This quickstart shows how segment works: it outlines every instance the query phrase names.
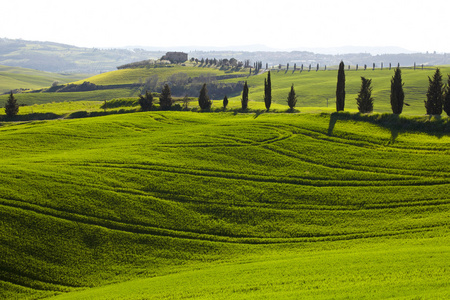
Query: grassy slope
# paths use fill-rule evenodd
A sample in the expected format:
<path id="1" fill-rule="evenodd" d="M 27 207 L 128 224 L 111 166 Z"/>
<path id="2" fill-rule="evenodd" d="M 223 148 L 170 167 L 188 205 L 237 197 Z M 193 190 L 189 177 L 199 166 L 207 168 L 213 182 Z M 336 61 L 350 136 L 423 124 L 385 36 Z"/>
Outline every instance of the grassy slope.
<path id="1" fill-rule="evenodd" d="M 0 93 L 8 92 L 8 91 L 21 88 L 28 89 L 37 89 L 50 86 L 55 80 L 61 83 L 67 83 L 84 78 L 88 77 L 88 75 L 82 74 L 69 74 L 65 75 L 61 74 L 46 72 L 23 68 L 15 67 L 4 66 L 0 66 Z"/>
<path id="2" fill-rule="evenodd" d="M 155 74 L 158 75 L 160 81 L 164 81 L 171 75 L 182 72 L 187 74 L 191 77 L 214 75 L 218 76 L 230 74 L 226 72 L 215 68 L 204 67 L 184 67 L 177 65 L 167 68 L 153 68 L 127 69 L 104 73 L 88 78 L 73 82 L 79 84 L 88 81 L 100 85 L 114 85 L 138 83 Z M 19 103 L 28 105 L 49 103 L 53 102 L 86 101 L 90 100 L 95 101 L 99 101 L 110 100 L 114 98 L 129 97 L 137 97 L 140 93 L 139 87 L 133 87 L 131 88 L 117 88 L 113 89 L 84 92 L 50 93 L 23 93 L 17 96 Z M 6 102 L 8 96 L 4 95 L 0 97 L 0 104 Z M 231 74 L 240 74 L 235 72 Z M 48 83 L 48 86 L 52 83 Z"/>
<path id="3" fill-rule="evenodd" d="M 312 107 L 327 108 L 327 98 L 329 108 L 335 108 L 336 70 L 301 72 L 272 71 L 273 102 L 286 105 L 286 100 L 291 84 L 294 84 L 298 97 L 297 108 Z M 389 99 L 390 89 L 390 80 L 393 75 L 393 70 L 384 69 L 380 70 L 354 70 L 346 71 L 346 111 L 356 111 L 356 97 L 360 87 L 360 77 L 363 76 L 372 79 L 373 93 L 375 99 L 374 111 L 380 113 L 391 112 Z M 136 69 L 119 70 L 98 75 L 76 82 L 81 83 L 86 80 L 100 85 L 112 85 L 136 83 L 155 74 L 159 76 L 159 80 L 165 80 L 169 76 L 178 72 L 183 72 L 192 77 L 209 74 L 222 75 L 227 73 L 214 68 L 190 67 L 175 66 L 171 68 Z M 18 95 L 19 102 L 28 104 L 85 100 L 102 101 L 114 98 L 136 96 L 140 93 L 138 88 L 126 89 L 122 88 L 112 90 L 75 93 L 50 93 L 24 94 Z M 421 115 L 425 114 L 424 102 L 428 85 L 428 76 L 432 76 L 435 68 L 427 68 L 415 71 L 410 68 L 402 68 L 406 102 L 412 106 L 404 107 L 404 115 Z M 235 82 L 247 79 L 250 87 L 250 99 L 256 102 L 263 102 L 263 85 L 266 74 L 255 76 L 225 80 L 225 82 Z M 444 75 L 450 73 L 450 67 L 444 65 L 441 70 Z M 6 100 L 6 96 L 0 96 L 0 103 Z M 234 100 L 238 101 L 241 97 L 235 97 Z"/>
<path id="4" fill-rule="evenodd" d="M 293 83 L 298 97 L 297 107 L 327 107 L 327 97 L 329 107 L 335 108 L 335 98 L 337 71 L 334 70 L 314 72 L 301 72 L 297 71 L 295 73 L 282 71 L 278 72 L 271 71 L 272 79 L 272 92 L 274 101 L 285 104 L 291 85 Z M 356 97 L 361 85 L 361 76 L 372 79 L 373 95 L 375 100 L 374 105 L 374 111 L 379 113 L 392 112 L 390 106 L 390 81 L 394 73 L 393 70 L 385 69 L 381 70 L 377 69 L 375 71 L 369 70 L 360 70 L 356 71 L 354 70 L 346 71 L 346 110 L 357 110 Z M 421 115 L 425 114 L 424 101 L 425 100 L 428 86 L 428 76 L 433 76 L 435 68 L 426 68 L 423 70 L 414 70 L 410 68 L 402 68 L 402 78 L 404 83 L 405 101 L 412 106 L 405 107 L 403 113 L 409 115 Z M 267 75 L 249 77 L 248 81 L 250 88 L 249 98 L 258 101 L 263 101 L 264 93 L 264 79 Z M 447 80 L 446 74 L 450 74 L 450 67 L 444 65 L 441 69 L 445 84 Z"/>
<path id="5" fill-rule="evenodd" d="M 450 138 L 441 132 L 408 132 L 403 129 L 424 121 L 410 119 L 393 128 L 387 121 L 380 126 L 365 122 L 354 122 L 345 114 L 261 114 L 154 112 L 93 118 L 3 125 L 0 129 L 2 174 L 0 178 L 1 248 L 0 295 L 4 298 L 34 298 L 93 287 L 100 288 L 72 294 L 74 298 L 137 298 L 192 297 L 215 298 L 241 297 L 295 298 L 300 295 L 342 298 L 348 296 L 375 298 L 425 296 L 431 295 L 444 298 L 449 295 L 448 277 L 450 268 L 448 218 L 450 184 L 448 158 Z M 99 287 L 106 284 L 133 280 L 118 286 Z"/>
<path id="6" fill-rule="evenodd" d="M 176 73 L 186 73 L 190 77 L 197 77 L 203 75 L 210 75 L 217 76 L 229 74 L 234 74 L 247 73 L 245 72 L 237 72 L 231 73 L 211 67 L 192 67 L 192 65 L 186 66 L 174 65 L 171 67 L 147 68 L 125 69 L 104 73 L 86 79 L 86 81 L 99 85 L 131 84 L 136 83 L 149 77 L 156 74 L 159 78 L 159 80 L 165 80 L 170 76 Z M 84 80 L 78 81 L 74 83 L 81 84 Z"/>
<path id="7" fill-rule="evenodd" d="M 337 71 L 331 69 L 327 71 L 296 72 L 288 71 L 272 71 L 272 86 L 273 102 L 281 104 L 285 104 L 291 84 L 294 84 L 298 98 L 297 107 L 313 107 L 326 108 L 328 98 L 328 107 L 335 108 L 335 95 Z M 361 76 L 372 79 L 373 93 L 375 99 L 374 110 L 379 113 L 391 112 L 389 96 L 390 92 L 390 81 L 393 75 L 393 70 L 386 68 L 382 70 L 346 70 L 346 110 L 355 111 L 357 108 L 355 99 L 360 88 Z M 207 73 L 221 75 L 220 71 L 213 68 L 202 68 L 177 66 L 173 68 L 149 69 L 134 69 L 122 70 L 106 73 L 89 78 L 87 81 L 107 85 L 125 83 L 135 83 L 154 74 L 158 74 L 162 80 L 177 72 L 185 72 L 192 77 Z M 404 108 L 404 115 L 421 115 L 425 114 L 424 102 L 428 86 L 428 77 L 433 75 L 435 68 L 430 67 L 423 69 L 402 68 L 402 72 L 406 101 L 410 106 Z M 250 87 L 249 99 L 258 102 L 263 101 L 264 93 L 264 78 L 268 75 L 264 74 L 245 78 L 223 80 L 227 82 L 234 82 L 247 79 Z M 450 66 L 441 66 L 442 75 L 443 74 L 450 74 Z M 238 100 L 241 98 L 236 96 L 233 100 Z"/>

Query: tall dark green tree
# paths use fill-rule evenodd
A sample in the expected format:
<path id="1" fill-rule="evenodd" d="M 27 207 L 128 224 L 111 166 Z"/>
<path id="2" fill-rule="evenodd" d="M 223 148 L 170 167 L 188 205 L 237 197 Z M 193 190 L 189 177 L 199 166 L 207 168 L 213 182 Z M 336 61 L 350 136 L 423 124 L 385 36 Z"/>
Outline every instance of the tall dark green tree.
<path id="1" fill-rule="evenodd" d="M 7 101 L 5 105 L 5 112 L 8 117 L 11 117 L 16 116 L 19 110 L 19 105 L 17 104 L 17 100 L 14 96 L 12 90 Z"/>
<path id="2" fill-rule="evenodd" d="M 366 79 L 365 77 L 361 77 L 361 86 L 360 91 L 356 99 L 358 109 L 360 113 L 369 113 L 373 111 L 373 104 L 372 89 L 371 84 L 372 80 L 370 79 Z"/>
<path id="3" fill-rule="evenodd" d="M 170 88 L 168 84 L 165 84 L 161 92 L 160 97 L 160 107 L 162 110 L 166 110 L 170 109 L 173 103 L 173 97 L 172 99 Z"/>
<path id="4" fill-rule="evenodd" d="M 345 66 L 343 61 L 341 61 L 339 65 L 338 75 L 337 79 L 336 98 L 336 107 L 337 111 L 342 111 L 344 110 L 345 102 L 345 73 L 344 68 Z"/>
<path id="5" fill-rule="evenodd" d="M 443 94 L 444 90 L 443 89 L 442 76 L 438 67 L 435 73 L 432 78 L 428 77 L 429 81 L 429 85 L 427 95 L 427 99 L 425 103 L 426 110 L 428 115 L 441 115 L 443 107 Z"/>
<path id="6" fill-rule="evenodd" d="M 267 110 L 267 112 L 270 108 L 272 100 L 272 96 L 271 81 L 271 75 L 269 70 L 267 80 L 265 78 L 265 87 L 264 92 L 265 90 L 264 96 L 265 106 Z"/>
<path id="7" fill-rule="evenodd" d="M 206 85 L 206 83 L 204 83 L 200 91 L 199 98 L 198 96 L 198 101 L 199 105 L 202 110 L 207 110 L 211 108 L 212 102 L 210 99 Z"/>
<path id="8" fill-rule="evenodd" d="M 153 98 L 152 94 L 147 91 L 146 90 L 145 95 L 139 95 L 139 99 L 138 101 L 142 111 L 148 111 L 152 109 L 153 105 Z"/>
<path id="9" fill-rule="evenodd" d="M 444 96 L 444 101 L 443 108 L 447 115 L 448 116 L 450 116 L 450 75 L 448 75 L 448 81 L 445 89 Z"/>
<path id="10" fill-rule="evenodd" d="M 404 94 L 403 87 L 404 83 L 402 81 L 401 73 L 401 69 L 396 67 L 394 75 L 391 80 L 391 88 L 390 101 L 393 114 L 401 114 L 403 109 L 404 101 Z"/>
<path id="11" fill-rule="evenodd" d="M 292 83 L 291 88 L 291 89 L 288 95 L 287 102 L 289 107 L 292 112 L 295 106 L 297 101 L 297 97 L 294 89 L 294 85 Z"/>
<path id="12" fill-rule="evenodd" d="M 228 98 L 226 94 L 223 100 L 223 108 L 226 109 L 229 101 L 228 102 Z"/>
<path id="13" fill-rule="evenodd" d="M 248 103 L 249 99 L 248 96 L 249 90 L 248 85 L 246 80 L 245 82 L 242 93 L 241 104 L 242 110 L 246 110 L 248 107 Z"/>

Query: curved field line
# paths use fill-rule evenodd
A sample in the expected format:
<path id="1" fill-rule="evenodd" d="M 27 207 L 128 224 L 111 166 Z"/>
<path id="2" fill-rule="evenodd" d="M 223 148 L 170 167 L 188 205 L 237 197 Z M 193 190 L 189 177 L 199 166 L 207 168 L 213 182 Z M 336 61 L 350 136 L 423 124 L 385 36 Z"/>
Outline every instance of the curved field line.
<path id="1" fill-rule="evenodd" d="M 19 271 L 11 268 L 6 269 L 2 265 L 2 272 L 5 272 L 6 274 L 0 274 L 0 281 L 8 282 L 13 285 L 25 287 L 30 288 L 34 290 L 46 291 L 50 291 L 69 292 L 76 288 L 85 287 L 80 285 L 72 285 L 60 283 L 55 283 L 51 281 L 46 281 L 39 279 L 37 279 L 33 276 L 26 275 Z M 28 281 L 32 281 L 32 283 L 28 283 Z M 45 287 L 46 284 L 50 287 Z"/>
<path id="2" fill-rule="evenodd" d="M 249 144 L 249 146 L 262 146 L 274 144 L 292 137 L 295 135 L 302 135 L 311 139 L 346 145 L 350 145 L 355 147 L 364 148 L 379 149 L 385 145 L 366 141 L 359 141 L 356 143 L 348 142 L 348 139 L 338 138 L 331 138 L 323 132 L 303 128 L 298 126 L 281 124 L 277 127 L 272 124 L 263 124 L 263 127 L 259 124 L 254 125 L 254 127 L 264 128 L 268 128 L 278 133 L 278 137 L 268 139 L 264 141 L 255 141 Z M 429 171 L 421 169 L 411 169 L 389 168 L 380 167 L 366 164 L 364 165 L 360 164 L 356 165 L 346 163 L 344 168 L 341 163 L 340 165 L 329 163 L 326 164 L 313 159 L 313 156 L 309 156 L 305 159 L 306 156 L 301 156 L 304 158 L 300 158 L 298 154 L 297 159 L 302 159 L 303 162 L 325 167 L 336 169 L 351 170 L 375 173 L 382 173 L 388 175 L 407 175 L 416 177 L 431 176 L 435 176 L 439 174 L 440 177 L 449 177 L 447 172 L 443 172 Z M 401 149 L 389 147 L 389 150 L 402 151 Z M 417 153 L 417 151 L 411 149 L 410 153 Z M 296 129 L 294 134 L 292 127 Z M 302 130 L 300 132 L 296 130 Z M 176 146 L 176 144 L 171 145 Z M 286 155 L 291 157 L 291 155 Z"/>
<path id="3" fill-rule="evenodd" d="M 434 171 L 428 171 L 421 169 L 410 169 L 388 168 L 360 164 L 356 165 L 343 162 L 339 162 L 339 164 L 327 163 L 318 161 L 313 158 L 313 156 L 300 154 L 291 150 L 282 148 L 279 146 L 272 144 L 270 145 L 265 145 L 263 146 L 265 149 L 286 157 L 297 159 L 304 163 L 308 163 L 316 166 L 320 166 L 326 168 L 336 169 L 340 169 L 346 171 L 354 171 L 367 173 L 372 174 L 397 175 L 408 176 L 416 178 L 420 180 L 424 177 L 432 176 L 436 176 L 438 174 Z M 445 172 L 439 172 L 442 176 L 441 181 L 448 178 L 450 183 L 450 176 L 445 176 L 448 174 Z M 421 175 L 416 173 L 420 171 Z M 443 181 L 439 184 L 447 182 Z M 391 180 L 390 178 L 385 180 Z M 379 179 L 378 179 L 380 181 L 384 181 Z"/>
<path id="4" fill-rule="evenodd" d="M 98 226 L 112 230 L 131 233 L 146 234 L 154 236 L 170 237 L 190 240 L 220 242 L 222 243 L 259 244 L 274 244 L 287 243 L 310 242 L 326 241 L 345 240 L 361 238 L 369 238 L 396 235 L 413 232 L 418 232 L 430 230 L 435 227 L 446 226 L 441 224 L 425 226 L 417 228 L 410 228 L 393 231 L 387 231 L 380 233 L 375 233 L 371 231 L 331 234 L 314 234 L 306 233 L 299 237 L 273 237 L 237 236 L 230 236 L 207 234 L 201 234 L 169 229 L 139 225 L 132 225 L 122 222 L 113 221 L 96 217 L 90 217 L 85 215 L 74 213 L 66 213 L 66 215 L 62 215 L 62 211 L 35 204 L 23 203 L 18 203 L 15 201 L 0 199 L 0 206 L 19 209 L 71 222 L 75 222 L 90 225 Z"/>
<path id="5" fill-rule="evenodd" d="M 319 187 L 353 187 L 376 186 L 405 186 L 428 185 L 440 185 L 450 183 L 446 181 L 439 181 L 435 180 L 427 182 L 422 178 L 418 176 L 414 176 L 414 178 L 407 179 L 393 183 L 393 178 L 360 181 L 353 179 L 330 180 L 329 178 L 293 177 L 280 177 L 264 175 L 254 175 L 243 173 L 238 173 L 226 171 L 208 171 L 178 167 L 150 165 L 146 164 L 136 165 L 129 164 L 125 165 L 109 163 L 92 163 L 78 164 L 71 164 L 69 165 L 81 167 L 94 166 L 98 168 L 110 168 L 133 169 L 167 173 L 193 176 L 219 178 L 234 180 L 242 180 L 256 182 L 263 182 L 279 184 L 289 184 Z M 359 171 L 371 174 L 378 172 L 368 171 Z M 327 166 L 323 166 L 334 169 L 339 167 Z M 277 152 L 276 150 L 268 149 Z M 384 183 L 391 183 L 387 185 Z M 315 164 L 310 162 L 308 163 Z"/>

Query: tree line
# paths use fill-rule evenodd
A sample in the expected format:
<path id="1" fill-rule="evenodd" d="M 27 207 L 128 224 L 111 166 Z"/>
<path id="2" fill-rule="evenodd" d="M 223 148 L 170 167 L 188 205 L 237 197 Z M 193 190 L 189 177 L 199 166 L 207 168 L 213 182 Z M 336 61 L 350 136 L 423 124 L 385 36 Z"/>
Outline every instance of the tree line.
<path id="1" fill-rule="evenodd" d="M 437 68 L 433 76 L 428 78 L 429 82 L 428 89 L 424 103 L 425 105 L 427 115 L 441 115 L 444 110 L 450 117 L 450 76 L 449 74 L 447 84 L 444 85 L 441 72 L 439 68 Z M 400 66 L 398 65 L 391 80 L 391 84 L 390 103 L 393 114 L 398 115 L 402 113 L 404 105 L 409 106 L 405 101 L 405 95 L 403 89 L 404 84 L 402 80 Z M 371 80 L 361 76 L 361 87 L 356 100 L 358 109 L 360 113 L 369 113 L 373 111 L 373 102 Z M 344 64 L 341 60 L 338 71 L 336 93 L 336 111 L 343 111 L 345 104 L 345 77 Z"/>
<path id="2" fill-rule="evenodd" d="M 444 110 L 450 117 L 450 75 L 448 75 L 447 85 L 443 83 L 442 75 L 438 67 L 433 76 L 428 78 L 429 82 L 428 89 L 424 103 L 427 115 L 441 115 Z M 403 110 L 403 106 L 410 106 L 405 101 L 405 95 L 403 89 L 404 84 L 402 80 L 400 67 L 398 65 L 391 80 L 390 104 L 393 114 L 400 115 Z M 356 99 L 357 107 L 360 113 L 369 113 L 373 111 L 374 100 L 372 96 L 372 80 L 361 76 L 361 87 Z M 336 111 L 343 111 L 345 107 L 345 64 L 341 61 L 338 70 L 336 92 Z M 169 110 L 174 103 L 170 86 L 166 83 L 163 87 L 159 99 L 160 109 L 165 110 Z M 202 110 L 209 110 L 212 105 L 212 101 L 209 95 L 206 83 L 203 83 L 198 99 L 198 104 Z M 272 103 L 272 87 L 270 70 L 264 81 L 264 101 L 267 112 L 269 111 Z M 143 94 L 139 95 L 139 104 L 142 111 L 148 111 L 153 109 L 154 101 L 153 95 L 148 90 Z M 19 105 L 11 90 L 11 92 L 5 106 L 5 112 L 8 118 L 17 115 L 19 109 Z M 246 80 L 242 88 L 241 107 L 244 111 L 248 109 L 249 96 L 249 88 Z M 293 83 L 287 97 L 287 104 L 292 112 L 297 102 L 297 98 Z M 228 102 L 228 98 L 226 94 L 223 100 L 223 108 L 226 109 Z M 190 99 L 186 96 L 183 100 L 186 109 Z"/>

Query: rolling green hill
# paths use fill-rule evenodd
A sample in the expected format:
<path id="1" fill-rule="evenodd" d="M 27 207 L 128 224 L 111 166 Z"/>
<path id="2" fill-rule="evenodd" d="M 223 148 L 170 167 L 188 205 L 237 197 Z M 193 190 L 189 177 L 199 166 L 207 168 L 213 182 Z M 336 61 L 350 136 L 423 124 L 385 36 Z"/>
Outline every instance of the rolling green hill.
<path id="1" fill-rule="evenodd" d="M 210 67 L 187 66 L 175 65 L 167 68 L 148 68 L 126 69 L 105 73 L 75 82 L 77 84 L 87 81 L 103 87 L 102 89 L 84 92 L 46 93 L 23 93 L 17 96 L 20 102 L 28 105 L 53 102 L 76 101 L 103 101 L 123 97 L 136 97 L 147 88 L 145 84 L 148 79 L 156 76 L 160 85 L 168 81 L 170 86 L 174 86 L 170 76 L 183 74 L 192 80 L 207 80 L 213 76 L 217 76 L 219 83 L 235 83 L 248 80 L 250 90 L 249 97 L 253 102 L 263 102 L 264 79 L 267 73 L 247 77 L 248 69 L 237 73 Z M 301 110 L 306 107 L 329 108 L 335 108 L 335 95 L 337 71 L 329 67 L 327 71 L 301 71 L 271 70 L 273 102 L 281 104 L 285 104 L 291 84 L 293 83 L 298 97 L 297 107 Z M 395 71 L 386 68 L 365 71 L 361 69 L 357 71 L 353 68 L 346 71 L 346 110 L 353 111 L 357 108 L 355 99 L 359 90 L 361 82 L 361 75 L 372 80 L 374 103 L 374 113 L 387 113 L 391 112 L 389 96 L 390 92 L 390 81 Z M 404 108 L 403 115 L 425 115 L 424 103 L 428 86 L 428 77 L 433 75 L 435 68 L 430 67 L 423 69 L 402 68 L 402 72 L 405 94 L 405 100 L 410 106 Z M 187 94 L 191 97 L 198 97 L 199 89 L 185 91 L 179 91 L 180 96 Z M 440 66 L 442 73 L 446 82 L 446 74 L 450 74 L 450 66 Z M 239 101 L 241 97 L 238 90 L 235 94 L 228 95 L 230 99 Z M 219 93 L 214 99 L 219 100 L 223 99 L 224 94 Z M 7 95 L 0 96 L 0 103 L 7 100 Z M 228 78 L 223 76 L 243 76 L 245 77 Z M 154 92 L 161 92 L 159 87 L 152 90 Z M 202 75 L 202 79 L 197 79 Z"/>
<path id="2" fill-rule="evenodd" d="M 450 297 L 449 274 L 450 267 L 449 220 L 450 167 L 448 163 L 450 123 L 445 119 L 395 118 L 389 115 L 311 114 L 148 112 L 80 119 L 1 124 L 0 227 L 0 299 L 35 299 L 56 296 L 55 299 L 164 299 L 177 298 L 220 299 L 292 299 L 305 298 L 328 299 L 387 299 L 444 299 Z"/>
<path id="3" fill-rule="evenodd" d="M 17 89 L 38 89 L 52 85 L 52 83 L 56 81 L 62 84 L 85 78 L 90 76 L 86 74 L 61 74 L 39 71 L 31 69 L 27 69 L 18 67 L 0 66 L 0 93 L 5 93 Z"/>
<path id="4" fill-rule="evenodd" d="M 28 68 L 51 72 L 76 73 L 86 73 L 95 74 L 116 69 L 116 67 L 125 64 L 136 61 L 153 58 L 160 58 L 166 52 L 158 51 L 147 51 L 140 49 L 131 50 L 123 49 L 109 49 L 87 48 L 52 42 L 29 41 L 20 39 L 14 39 L 0 38 L 0 65 L 4 65 Z"/>

